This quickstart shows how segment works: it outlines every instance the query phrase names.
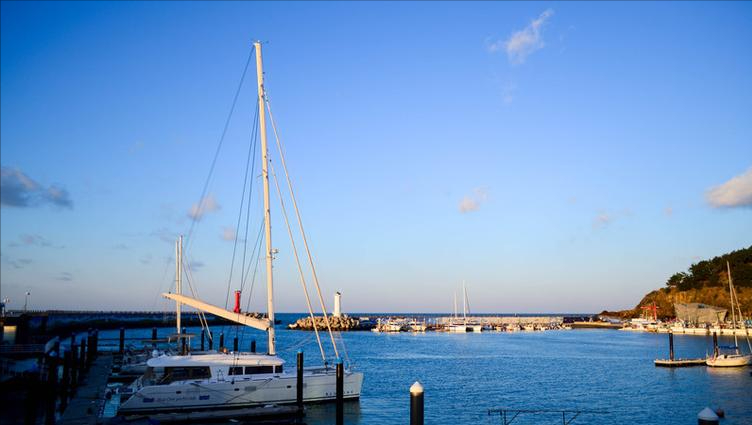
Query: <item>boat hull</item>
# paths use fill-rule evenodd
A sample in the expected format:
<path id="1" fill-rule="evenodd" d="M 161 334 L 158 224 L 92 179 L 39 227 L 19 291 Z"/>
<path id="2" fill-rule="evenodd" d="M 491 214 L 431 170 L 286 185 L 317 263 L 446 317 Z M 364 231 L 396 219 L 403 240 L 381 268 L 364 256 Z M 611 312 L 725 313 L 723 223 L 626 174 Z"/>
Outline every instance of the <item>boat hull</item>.
<path id="1" fill-rule="evenodd" d="M 166 385 L 143 386 L 120 406 L 118 414 L 127 415 L 150 413 L 252 407 L 273 404 L 289 404 L 296 403 L 297 386 L 297 377 L 293 374 L 284 374 L 279 376 L 260 378 L 248 378 L 233 380 L 183 382 Z M 336 397 L 336 376 L 333 369 L 322 373 L 305 373 L 304 378 L 303 402 L 309 403 L 335 401 Z M 359 399 L 364 375 L 359 372 L 346 372 L 344 378 L 343 399 Z"/>
<path id="2" fill-rule="evenodd" d="M 706 361 L 706 365 L 713 367 L 739 367 L 746 366 L 752 364 L 752 355 L 735 355 L 721 355 L 717 357 L 709 357 Z"/>

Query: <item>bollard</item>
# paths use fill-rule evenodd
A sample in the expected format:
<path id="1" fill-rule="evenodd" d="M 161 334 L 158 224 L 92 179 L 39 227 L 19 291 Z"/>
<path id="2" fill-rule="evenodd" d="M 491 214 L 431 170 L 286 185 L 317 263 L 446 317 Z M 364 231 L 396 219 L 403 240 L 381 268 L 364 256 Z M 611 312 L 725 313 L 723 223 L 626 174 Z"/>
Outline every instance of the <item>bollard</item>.
<path id="1" fill-rule="evenodd" d="M 674 359 L 674 350 L 673 337 L 673 333 L 671 332 L 669 332 L 669 358 L 672 362 Z"/>
<path id="2" fill-rule="evenodd" d="M 200 350 L 203 351 L 205 350 L 205 331 L 206 330 L 202 329 L 200 335 L 201 340 L 200 341 Z"/>
<path id="3" fill-rule="evenodd" d="M 121 326 L 119 334 L 119 353 L 122 354 L 124 353 L 125 341 L 125 328 Z"/>
<path id="4" fill-rule="evenodd" d="M 424 387 L 417 380 L 410 388 L 410 425 L 424 425 Z"/>
<path id="5" fill-rule="evenodd" d="M 221 352 L 224 347 L 224 334 L 222 331 L 220 334 L 219 347 L 218 347 Z"/>
<path id="6" fill-rule="evenodd" d="M 342 360 L 338 358 L 336 361 L 336 425 L 344 425 L 344 402 L 343 392 L 344 382 L 344 370 Z"/>
<path id="7" fill-rule="evenodd" d="M 717 357 L 719 353 L 718 346 L 718 340 L 716 332 L 713 332 L 713 349 L 714 357 Z"/>
<path id="8" fill-rule="evenodd" d="M 233 340 L 233 352 L 238 352 L 238 338 L 236 335 Z"/>
<path id="9" fill-rule="evenodd" d="M 251 342 L 251 350 L 249 350 L 253 353 L 256 353 L 256 341 L 254 338 Z"/>
<path id="10" fill-rule="evenodd" d="M 719 425 L 719 418 L 717 414 L 710 409 L 711 408 L 706 407 L 697 415 L 698 425 Z"/>
<path id="11" fill-rule="evenodd" d="M 66 409 L 68 400 L 69 389 L 71 381 L 71 365 L 72 351 L 65 351 L 63 358 L 63 372 L 62 379 L 60 387 L 60 407 L 59 411 L 62 412 Z"/>
<path id="12" fill-rule="evenodd" d="M 304 356 L 302 350 L 297 351 L 297 370 L 296 393 L 296 400 L 298 408 L 302 410 L 303 404 L 303 395 L 304 385 L 303 381 L 304 365 Z"/>

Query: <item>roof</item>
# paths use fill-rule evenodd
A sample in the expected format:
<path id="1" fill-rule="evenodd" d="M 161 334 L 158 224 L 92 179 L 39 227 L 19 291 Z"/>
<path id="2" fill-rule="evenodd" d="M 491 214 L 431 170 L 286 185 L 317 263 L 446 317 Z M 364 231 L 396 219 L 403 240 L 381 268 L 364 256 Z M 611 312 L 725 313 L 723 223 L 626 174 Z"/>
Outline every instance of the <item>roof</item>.
<path id="1" fill-rule="evenodd" d="M 284 360 L 276 356 L 272 356 L 264 354 L 246 353 L 215 353 L 217 354 L 179 355 L 164 355 L 147 360 L 147 365 L 151 367 L 169 367 L 208 366 L 212 367 L 225 366 L 255 366 L 259 365 L 270 366 L 272 365 L 277 366 L 284 364 Z"/>

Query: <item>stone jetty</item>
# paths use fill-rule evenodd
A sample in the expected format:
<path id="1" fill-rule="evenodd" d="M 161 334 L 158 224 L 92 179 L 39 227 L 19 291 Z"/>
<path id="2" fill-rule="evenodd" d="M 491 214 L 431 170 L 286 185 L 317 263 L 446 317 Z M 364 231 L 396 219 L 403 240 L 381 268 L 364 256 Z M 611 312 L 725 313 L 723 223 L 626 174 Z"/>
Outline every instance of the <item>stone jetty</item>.
<path id="1" fill-rule="evenodd" d="M 329 320 L 332 330 L 337 331 L 357 330 L 361 328 L 359 320 L 345 315 L 340 317 L 329 316 Z M 295 323 L 288 325 L 288 329 L 301 330 L 313 330 L 313 323 L 310 316 L 306 316 L 297 320 Z M 326 330 L 326 323 L 323 316 L 314 316 L 316 325 L 319 330 Z"/>

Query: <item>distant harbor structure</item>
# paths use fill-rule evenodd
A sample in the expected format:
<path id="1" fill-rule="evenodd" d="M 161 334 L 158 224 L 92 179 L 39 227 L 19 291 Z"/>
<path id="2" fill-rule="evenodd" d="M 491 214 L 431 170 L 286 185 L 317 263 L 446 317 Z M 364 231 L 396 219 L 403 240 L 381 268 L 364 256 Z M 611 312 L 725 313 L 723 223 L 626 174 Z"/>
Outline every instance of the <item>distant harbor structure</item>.
<path id="1" fill-rule="evenodd" d="M 333 316 L 338 318 L 341 317 L 341 294 L 339 291 L 335 293 L 334 298 L 334 307 Z"/>

